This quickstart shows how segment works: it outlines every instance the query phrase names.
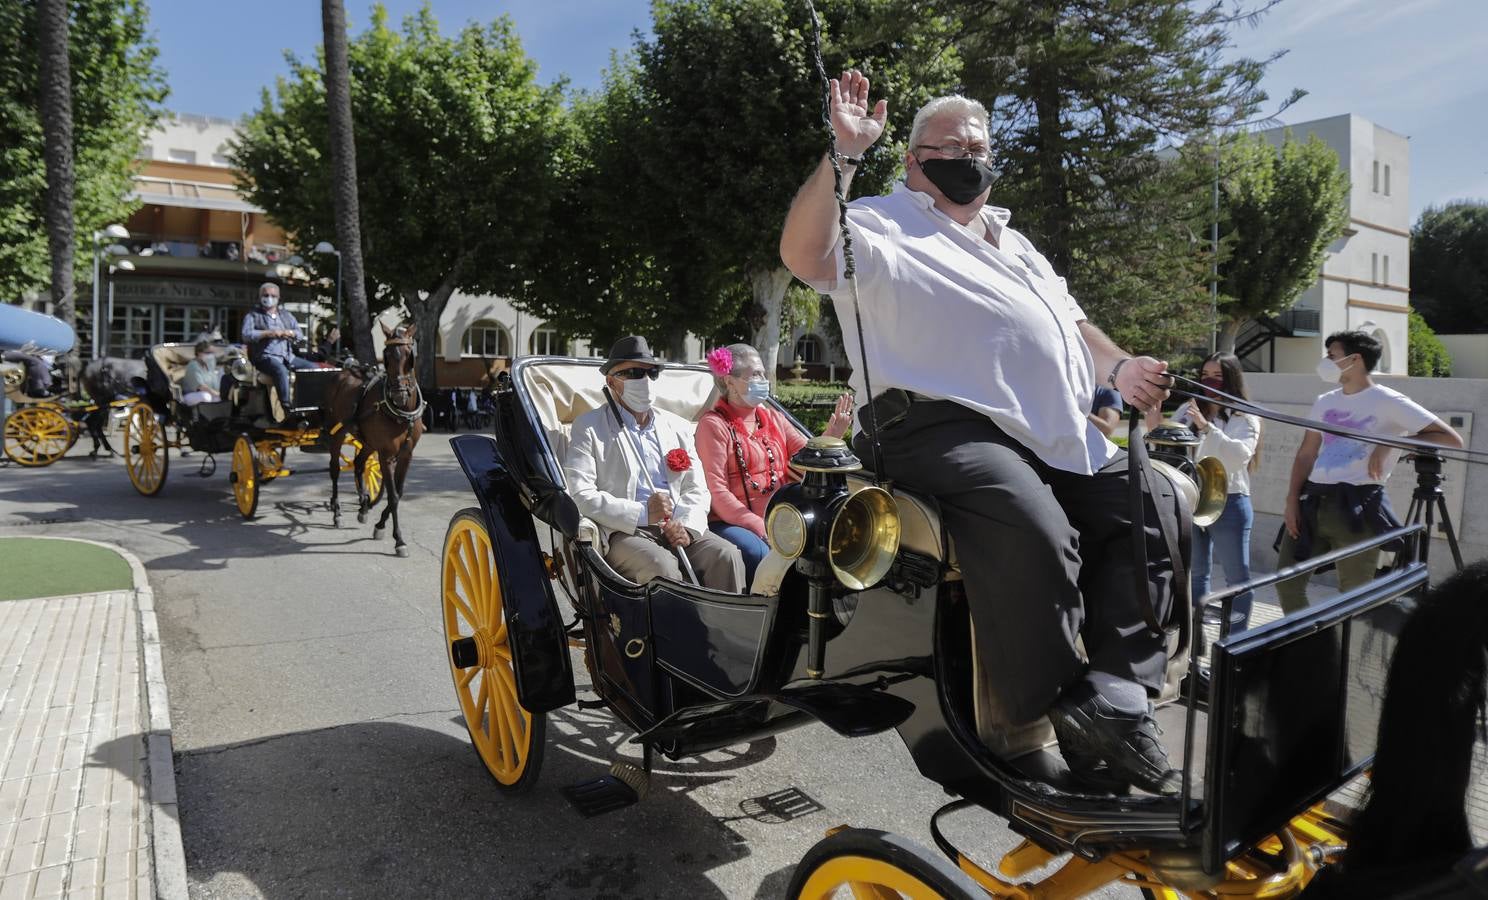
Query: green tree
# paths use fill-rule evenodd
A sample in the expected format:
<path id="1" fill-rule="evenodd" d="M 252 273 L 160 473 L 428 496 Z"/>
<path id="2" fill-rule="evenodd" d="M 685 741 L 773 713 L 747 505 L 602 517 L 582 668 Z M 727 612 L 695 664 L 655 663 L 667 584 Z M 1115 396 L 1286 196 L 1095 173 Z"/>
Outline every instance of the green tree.
<path id="1" fill-rule="evenodd" d="M 1410 264 L 1412 303 L 1435 331 L 1443 333 L 1488 333 L 1488 202 L 1464 200 L 1429 208 L 1423 213 L 1412 231 Z"/>
<path id="2" fill-rule="evenodd" d="M 75 326 L 74 268 L 75 234 L 73 208 L 75 187 L 71 72 L 69 54 L 69 10 L 67 0 L 39 0 L 36 8 L 38 44 L 39 107 L 42 126 L 46 181 L 44 208 L 50 263 L 50 289 L 55 315 L 70 326 Z M 75 346 L 69 355 L 75 360 L 79 352 Z"/>
<path id="3" fill-rule="evenodd" d="M 1232 140 L 1223 155 L 1225 174 L 1220 183 L 1221 231 L 1227 238 L 1229 252 L 1220 265 L 1219 306 L 1222 326 L 1220 348 L 1232 353 L 1240 326 L 1254 317 L 1274 315 L 1290 307 L 1316 279 L 1329 245 L 1341 235 L 1348 218 L 1346 199 L 1349 182 L 1335 151 L 1314 136 L 1304 143 L 1287 136 L 1279 151 L 1259 135 Z"/>
<path id="4" fill-rule="evenodd" d="M 1452 361 L 1450 353 L 1420 312 L 1412 308 L 1409 314 L 1408 325 L 1408 375 L 1423 377 L 1450 377 Z"/>
<path id="5" fill-rule="evenodd" d="M 774 372 L 781 336 L 782 301 L 791 278 L 779 259 L 778 241 L 789 202 L 827 147 L 821 118 L 822 90 L 811 57 L 811 23 L 806 5 L 795 0 L 658 0 L 653 6 L 653 38 L 637 40 L 638 77 L 649 128 L 645 161 L 653 174 L 643 215 L 662 217 L 672 236 L 658 243 L 671 254 L 666 266 L 676 284 L 711 297 L 732 285 L 748 285 L 751 297 L 746 316 L 768 372 Z M 852 189 L 860 193 L 882 193 L 896 173 L 914 109 L 954 84 L 957 66 L 949 23 L 930 16 L 891 29 L 885 27 L 898 5 L 888 0 L 819 0 L 827 72 L 836 73 L 851 65 L 862 69 L 873 81 L 876 95 L 888 98 L 891 111 L 890 132 L 855 177 Z M 694 332 L 707 333 L 729 319 L 726 309 L 721 316 L 686 323 Z"/>
<path id="6" fill-rule="evenodd" d="M 1247 121 L 1267 98 L 1258 87 L 1268 61 L 1230 57 L 1232 28 L 1258 15 L 1215 0 L 1023 0 L 1019 2 L 936 0 L 932 8 L 959 21 L 965 92 L 988 106 L 999 178 L 992 200 L 1013 210 L 1013 225 L 1028 235 L 1062 275 L 1090 318 L 1131 350 L 1165 352 L 1203 335 L 1202 317 L 1195 316 L 1195 254 L 1204 251 L 1190 198 L 1207 198 L 1210 179 L 1184 179 L 1153 152 L 1159 145 Z M 926 3 L 907 2 L 908 18 L 923 15 Z"/>
<path id="7" fill-rule="evenodd" d="M 92 231 L 125 219 L 139 204 L 129 198 L 136 158 L 145 135 L 162 113 L 161 105 L 167 92 L 144 6 L 135 0 L 74 0 L 68 4 L 68 64 L 71 86 L 73 197 L 73 279 L 90 279 Z M 0 298 L 11 300 L 58 280 L 51 272 L 46 221 L 46 185 L 45 142 L 38 99 L 40 95 L 38 4 L 32 0 L 0 0 Z"/>
<path id="8" fill-rule="evenodd" d="M 433 389 L 441 316 L 453 291 L 514 295 L 521 290 L 525 270 L 543 232 L 561 127 L 560 87 L 539 87 L 534 63 L 524 54 L 508 18 L 485 26 L 470 24 L 453 37 L 443 37 L 428 6 L 405 19 L 400 32 L 388 28 L 386 10 L 377 6 L 369 29 L 348 44 L 353 118 L 361 135 L 356 159 L 363 245 L 373 309 L 399 302 L 418 325 L 419 377 L 424 389 Z M 290 57 L 291 75 L 276 84 L 277 99 L 265 91 L 260 108 L 246 120 L 231 154 L 246 194 L 307 248 L 336 234 L 326 106 L 321 65 Z"/>

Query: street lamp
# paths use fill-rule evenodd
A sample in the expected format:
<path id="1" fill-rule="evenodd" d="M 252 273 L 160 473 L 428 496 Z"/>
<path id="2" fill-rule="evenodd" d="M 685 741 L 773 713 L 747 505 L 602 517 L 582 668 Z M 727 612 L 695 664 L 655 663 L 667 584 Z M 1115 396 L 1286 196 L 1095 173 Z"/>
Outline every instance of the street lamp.
<path id="1" fill-rule="evenodd" d="M 114 312 L 114 280 L 113 275 L 118 271 L 135 271 L 135 266 L 130 260 L 120 260 L 109 266 L 109 278 L 106 319 L 103 326 L 104 330 L 104 337 L 103 350 L 107 353 L 108 339 Z M 95 321 L 95 335 L 99 329 L 99 325 Z M 95 350 L 95 358 L 99 352 Z"/>
<path id="2" fill-rule="evenodd" d="M 337 332 L 336 350 L 339 355 L 341 348 L 341 333 L 340 329 L 341 321 L 342 271 L 342 260 L 341 253 L 330 243 L 326 241 L 321 241 L 314 248 L 315 253 L 330 253 L 335 255 L 337 259 L 336 298 L 336 316 L 335 325 Z"/>
<path id="3" fill-rule="evenodd" d="M 129 232 L 123 225 L 111 224 L 101 231 L 94 231 L 92 236 L 93 242 L 93 261 L 92 345 L 92 357 L 97 358 L 100 350 L 99 319 L 100 292 L 99 287 L 100 253 L 102 239 L 106 237 L 118 240 L 123 240 L 129 238 Z"/>

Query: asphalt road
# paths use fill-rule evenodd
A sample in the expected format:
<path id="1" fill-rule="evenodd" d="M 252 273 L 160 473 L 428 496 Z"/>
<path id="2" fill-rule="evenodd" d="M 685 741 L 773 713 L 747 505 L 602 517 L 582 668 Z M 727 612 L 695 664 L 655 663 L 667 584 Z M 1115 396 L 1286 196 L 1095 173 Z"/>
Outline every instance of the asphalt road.
<path id="1" fill-rule="evenodd" d="M 917 774 L 897 735 L 846 741 L 817 725 L 658 769 L 644 803 L 586 820 L 559 793 L 562 787 L 603 774 L 616 756 L 638 756 L 609 715 L 570 708 L 550 716 L 545 767 L 535 790 L 516 799 L 498 792 L 469 744 L 446 669 L 438 601 L 438 554 L 449 517 L 474 501 L 442 434 L 425 437 L 410 472 L 402 523 L 412 556 L 394 558 L 390 539 L 373 541 L 370 526 L 331 527 L 324 457 L 292 451 L 287 462 L 297 474 L 266 485 L 256 521 L 242 521 L 231 501 L 224 457 L 212 478 L 197 477 L 201 455 L 172 459 L 167 485 L 157 498 L 137 496 L 119 461 L 90 461 L 78 451 L 46 470 L 0 469 L 0 535 L 66 534 L 116 542 L 141 556 L 155 588 L 172 712 L 183 836 L 193 897 L 382 896 L 498 896 L 514 898 L 758 898 L 781 896 L 795 863 L 828 828 L 841 824 L 894 830 L 930 847 L 928 816 L 948 798 Z M 989 867 L 1017 841 L 996 817 L 972 811 L 949 820 L 952 837 Z M 768 799 L 795 790 L 794 818 L 772 813 Z M 1104 896 L 1135 896 L 1134 890 L 1110 889 Z"/>

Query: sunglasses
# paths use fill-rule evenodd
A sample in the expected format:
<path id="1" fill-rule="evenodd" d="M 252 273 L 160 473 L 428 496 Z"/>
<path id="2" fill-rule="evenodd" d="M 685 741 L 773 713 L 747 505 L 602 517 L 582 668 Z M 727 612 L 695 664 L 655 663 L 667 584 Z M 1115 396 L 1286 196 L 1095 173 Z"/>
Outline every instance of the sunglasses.
<path id="1" fill-rule="evenodd" d="M 654 367 L 652 368 L 633 368 L 611 372 L 612 375 L 623 380 L 635 380 L 644 377 L 654 380 L 658 379 L 661 371 L 660 368 Z"/>

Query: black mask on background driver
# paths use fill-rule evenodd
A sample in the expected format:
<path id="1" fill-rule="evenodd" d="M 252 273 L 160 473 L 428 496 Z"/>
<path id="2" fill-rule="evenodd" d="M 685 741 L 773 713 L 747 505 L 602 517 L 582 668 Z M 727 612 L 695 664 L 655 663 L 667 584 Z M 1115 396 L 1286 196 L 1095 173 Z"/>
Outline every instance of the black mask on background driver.
<path id="1" fill-rule="evenodd" d="M 968 157 L 959 159 L 946 159 L 938 158 L 918 160 L 920 166 L 929 181 L 933 184 L 952 202 L 961 205 L 969 203 L 991 186 L 996 176 L 989 164 Z"/>

